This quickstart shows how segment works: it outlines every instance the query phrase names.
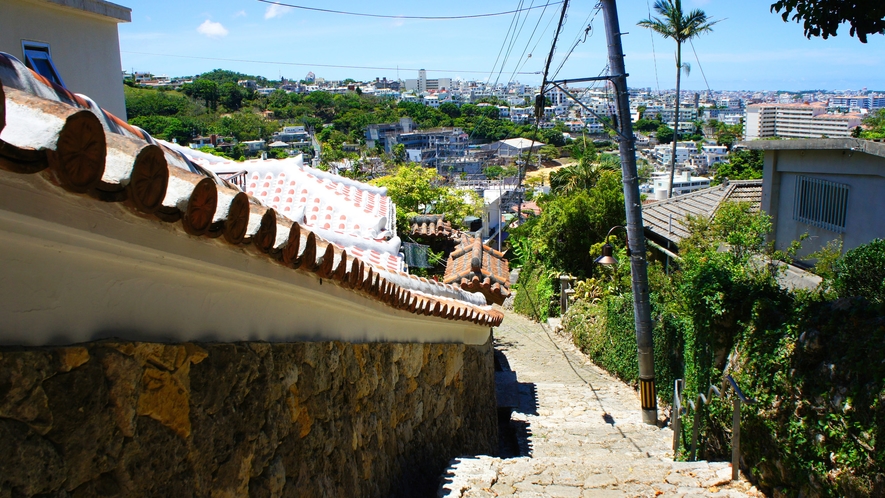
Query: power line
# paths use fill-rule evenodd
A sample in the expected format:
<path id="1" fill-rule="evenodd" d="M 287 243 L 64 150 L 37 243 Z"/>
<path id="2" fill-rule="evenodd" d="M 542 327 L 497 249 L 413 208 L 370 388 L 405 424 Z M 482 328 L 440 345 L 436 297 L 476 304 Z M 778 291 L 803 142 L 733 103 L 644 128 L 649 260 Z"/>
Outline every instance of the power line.
<path id="1" fill-rule="evenodd" d="M 487 82 L 490 84 L 495 71 L 507 44 L 511 33 L 514 29 L 518 22 L 519 13 L 515 13 L 512 19 L 510 25 L 503 41 L 495 62 L 489 74 Z M 520 6 L 523 2 L 520 0 Z M 502 66 L 501 73 L 503 70 L 503 64 Z M 500 71 L 498 77 L 500 79 Z"/>
<path id="2" fill-rule="evenodd" d="M 288 62 L 282 61 L 271 61 L 223 58 L 169 54 L 163 54 L 121 50 L 121 53 L 153 56 L 164 57 L 169 57 L 200 60 L 206 60 L 226 62 L 234 62 L 258 64 L 279 65 L 313 67 L 377 70 L 386 71 L 406 70 L 407 71 L 418 71 L 421 69 L 415 68 L 362 66 L 348 65 L 321 64 Z M 466 73 L 485 74 L 486 71 L 449 69 L 432 69 L 420 68 L 429 71 L 459 73 Z M 517 74 L 532 75 L 540 74 L 540 72 L 521 72 Z"/>
<path id="3" fill-rule="evenodd" d="M 571 50 L 566 54 L 561 63 L 551 78 L 555 80 L 569 58 L 573 53 L 579 44 L 585 43 L 587 38 L 593 34 L 592 26 L 596 16 L 601 10 L 601 4 L 599 4 L 594 12 L 590 13 L 582 26 L 586 26 L 583 31 L 579 31 Z M 581 34 L 582 32 L 584 36 L 582 41 Z"/>
<path id="4" fill-rule="evenodd" d="M 342 11 L 304 6 L 291 4 L 269 0 L 257 0 L 259 2 L 303 10 L 334 14 L 376 18 L 393 19 L 424 20 L 442 21 L 443 20 L 458 20 L 482 18 L 501 16 L 541 8 L 541 6 L 522 8 L 515 10 L 500 12 L 482 14 L 451 16 L 416 16 L 394 15 L 388 15 L 361 13 L 346 11 Z M 556 2 L 552 5 L 563 3 L 563 1 Z"/>
<path id="5" fill-rule="evenodd" d="M 519 59 L 519 60 L 523 60 L 533 39 L 542 20 L 546 12 L 546 9 L 550 2 L 548 1 L 539 17 L 537 22 L 529 38 Z M 512 81 L 516 73 L 521 67 L 518 60 L 511 75 L 510 80 Z M 524 62 L 522 66 L 526 65 Z M 526 63 L 528 60 L 526 58 Z M 552 22 L 552 16 L 551 19 Z"/>

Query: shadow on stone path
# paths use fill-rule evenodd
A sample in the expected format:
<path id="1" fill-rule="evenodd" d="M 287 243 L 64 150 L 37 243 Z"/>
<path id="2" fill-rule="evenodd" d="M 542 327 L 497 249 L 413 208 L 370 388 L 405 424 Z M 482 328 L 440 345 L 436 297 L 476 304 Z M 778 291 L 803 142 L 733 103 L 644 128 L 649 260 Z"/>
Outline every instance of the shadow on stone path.
<path id="1" fill-rule="evenodd" d="M 642 424 L 637 392 L 589 362 L 568 339 L 556 335 L 547 327 L 505 310 L 506 317 L 501 327 L 494 331 L 496 354 L 517 375 L 519 390 L 519 406 L 513 409 L 509 422 L 516 438 L 519 455 L 465 457 L 453 460 L 442 477 L 438 496 L 453 497 L 483 497 L 506 496 L 531 497 L 678 497 L 701 496 L 726 497 L 764 496 L 745 480 L 731 482 L 731 465 L 723 462 L 674 462 L 671 457 L 672 430 Z"/>

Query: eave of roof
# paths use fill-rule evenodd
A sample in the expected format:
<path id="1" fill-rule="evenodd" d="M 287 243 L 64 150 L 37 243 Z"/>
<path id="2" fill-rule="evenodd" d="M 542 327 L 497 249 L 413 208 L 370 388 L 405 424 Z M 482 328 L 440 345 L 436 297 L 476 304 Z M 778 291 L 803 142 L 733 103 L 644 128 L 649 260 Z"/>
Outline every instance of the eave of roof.
<path id="1" fill-rule="evenodd" d="M 839 139 L 799 139 L 777 140 L 757 140 L 740 142 L 738 146 L 745 147 L 751 150 L 773 151 L 790 150 L 834 150 L 857 151 L 885 158 L 885 143 L 874 141 L 851 138 L 841 138 Z"/>
<path id="2" fill-rule="evenodd" d="M 445 220 L 443 215 L 424 215 L 413 217 L 410 221 L 411 236 L 415 236 L 431 238 L 456 239 L 460 238 L 460 232 L 452 227 L 451 222 Z"/>
<path id="3" fill-rule="evenodd" d="M 42 0 L 42 2 L 66 9 L 73 9 L 78 11 L 91 17 L 95 17 L 116 22 L 131 22 L 131 9 L 126 7 L 102 0 Z"/>

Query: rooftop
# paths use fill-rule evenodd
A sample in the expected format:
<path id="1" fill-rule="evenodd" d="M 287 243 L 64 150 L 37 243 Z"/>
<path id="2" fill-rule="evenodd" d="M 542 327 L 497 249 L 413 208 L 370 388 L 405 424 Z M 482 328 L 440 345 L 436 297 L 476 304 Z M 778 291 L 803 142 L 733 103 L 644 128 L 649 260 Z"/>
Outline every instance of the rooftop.
<path id="1" fill-rule="evenodd" d="M 483 244 L 481 238 L 463 235 L 459 246 L 450 255 L 447 265 L 444 282 L 458 286 L 462 289 L 471 292 L 479 292 L 483 294 L 490 304 L 502 304 L 510 294 L 510 272 L 507 260 L 503 259 L 503 254 Z"/>
<path id="2" fill-rule="evenodd" d="M 833 150 L 860 151 L 872 155 L 881 157 L 885 157 L 885 143 L 867 140 L 848 138 L 842 138 L 838 139 L 801 139 L 779 140 L 757 140 L 741 142 L 737 145 L 753 150 L 761 150 L 765 151 L 774 150 Z"/>
<path id="3" fill-rule="evenodd" d="M 646 231 L 661 241 L 669 241 L 677 245 L 690 235 L 686 221 L 687 216 L 703 217 L 709 219 L 714 216 L 720 205 L 726 201 L 741 202 L 750 202 L 754 210 L 760 209 L 762 190 L 762 180 L 749 180 L 747 181 L 735 181 L 671 198 L 666 200 L 645 205 L 642 210 L 643 222 Z"/>
<path id="4" fill-rule="evenodd" d="M 54 305 L 28 315 L 7 310 L 18 339 L 26 343 L 38 336 L 25 325 L 34 319 L 59 326 L 60 320 L 76 329 L 78 321 L 99 325 L 113 315 L 117 324 L 121 314 L 158 323 L 173 323 L 198 332 L 213 323 L 223 330 L 227 325 L 220 317 L 228 317 L 234 324 L 245 323 L 238 340 L 246 339 L 259 329 L 273 331 L 301 329 L 339 331 L 340 315 L 367 313 L 378 320 L 361 328 L 360 338 L 391 337 L 385 331 L 410 314 L 485 328 L 499 324 L 504 315 L 488 306 L 483 295 L 403 273 L 385 248 L 398 242 L 387 236 L 385 215 L 393 208 L 384 194 L 371 187 L 304 167 L 282 168 L 284 162 L 264 161 L 267 170 L 251 174 L 253 195 L 240 191 L 176 148 L 155 140 L 138 128 L 129 126 L 92 103 L 52 85 L 23 67 L 17 59 L 0 56 L 0 188 L 0 227 L 6 258 L 29 257 L 40 249 L 15 253 L 19 237 L 5 237 L 23 231 L 31 238 L 51 238 L 66 247 L 72 245 L 81 249 L 54 251 L 58 258 L 78 258 L 80 253 L 96 253 L 80 266 L 65 265 L 57 276 L 64 295 L 82 287 L 119 304 L 83 316 L 83 296 L 71 295 L 69 299 L 53 298 Z M 178 302 L 168 296 L 119 291 L 133 286 L 166 290 L 197 307 L 185 313 L 158 313 L 146 303 L 158 299 L 174 309 Z M 276 302 L 293 301 L 312 313 L 294 317 Z M 147 300 L 142 307 L 121 309 L 120 300 Z M 22 299 L 39 299 L 48 289 L 40 285 Z M 258 312 L 268 323 L 243 321 Z M 110 288 L 91 273 L 108 275 Z M 88 339 L 95 330 L 83 330 L 77 339 Z M 328 215 L 345 225 L 332 228 Z M 385 222 L 363 227 L 364 220 Z M 287 218 L 296 207 L 302 215 Z M 179 285 L 166 284 L 186 276 Z M 293 195 L 276 189 L 296 190 Z M 194 266 L 205 270 L 195 275 Z M 64 287 L 68 278 L 74 287 Z"/>

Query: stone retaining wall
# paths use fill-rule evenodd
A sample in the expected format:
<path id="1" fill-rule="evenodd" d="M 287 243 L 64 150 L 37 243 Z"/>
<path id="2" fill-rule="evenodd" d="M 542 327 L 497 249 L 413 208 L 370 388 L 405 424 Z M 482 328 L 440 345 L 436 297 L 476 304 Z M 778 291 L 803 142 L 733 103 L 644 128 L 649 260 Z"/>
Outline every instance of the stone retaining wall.
<path id="1" fill-rule="evenodd" d="M 79 347 L 0 349 L 0 498 L 15 496 L 417 496 L 435 492 L 438 476 L 451 458 L 467 454 L 494 454 L 498 444 L 492 350 L 490 343 L 477 347 L 454 344 L 358 344 L 335 342 L 280 344 L 258 343 L 165 345 L 152 343 L 96 342 Z"/>

